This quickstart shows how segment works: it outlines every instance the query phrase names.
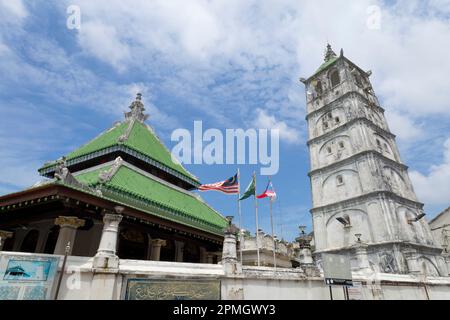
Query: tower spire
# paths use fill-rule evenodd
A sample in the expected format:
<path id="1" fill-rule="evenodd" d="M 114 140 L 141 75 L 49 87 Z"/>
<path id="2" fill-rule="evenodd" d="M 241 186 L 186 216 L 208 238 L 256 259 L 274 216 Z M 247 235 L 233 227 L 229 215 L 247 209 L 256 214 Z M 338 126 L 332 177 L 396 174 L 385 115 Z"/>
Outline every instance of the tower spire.
<path id="1" fill-rule="evenodd" d="M 330 44 L 328 42 L 326 49 L 324 61 L 325 59 L 325 63 L 326 62 L 330 61 L 331 59 L 336 57 L 337 56 L 335 52 L 333 50 Z"/>
<path id="2" fill-rule="evenodd" d="M 144 105 L 141 100 L 142 100 L 142 94 L 138 92 L 135 99 L 129 107 L 131 110 L 130 112 L 126 112 L 125 115 L 126 120 L 131 119 L 137 120 L 141 122 L 143 122 L 148 119 L 148 115 L 144 113 L 145 109 Z"/>

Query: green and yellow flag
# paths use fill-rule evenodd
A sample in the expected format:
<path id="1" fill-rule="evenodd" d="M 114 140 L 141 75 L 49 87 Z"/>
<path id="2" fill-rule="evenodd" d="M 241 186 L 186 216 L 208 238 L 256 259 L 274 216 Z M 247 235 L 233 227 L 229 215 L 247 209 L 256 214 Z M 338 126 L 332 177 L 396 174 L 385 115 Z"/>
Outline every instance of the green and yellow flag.
<path id="1" fill-rule="evenodd" d="M 239 200 L 244 200 L 250 197 L 250 196 L 254 196 L 256 192 L 256 187 L 255 189 L 256 183 L 256 175 L 253 175 L 252 181 L 251 181 L 246 190 Z"/>

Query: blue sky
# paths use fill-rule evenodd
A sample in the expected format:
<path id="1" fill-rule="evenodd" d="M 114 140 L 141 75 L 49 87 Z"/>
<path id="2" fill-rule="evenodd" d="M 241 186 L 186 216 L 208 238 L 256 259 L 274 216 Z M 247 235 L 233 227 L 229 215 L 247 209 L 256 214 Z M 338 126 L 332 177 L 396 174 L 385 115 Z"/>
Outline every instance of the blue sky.
<path id="1" fill-rule="evenodd" d="M 279 196 L 274 211 L 277 233 L 289 239 L 296 237 L 298 224 L 311 225 L 309 212 L 311 201 L 308 173 L 309 161 L 306 145 L 305 92 L 298 79 L 310 75 L 322 62 L 325 45 L 329 40 L 337 53 L 342 46 L 346 56 L 366 70 L 373 70 L 372 82 L 383 106 L 391 129 L 397 135 L 403 161 L 410 166 L 410 175 L 420 200 L 425 204 L 429 218 L 450 205 L 450 61 L 449 0 L 407 1 L 237 1 L 113 1 L 38 1 L 0 0 L 0 151 L 0 194 L 12 192 L 31 185 L 39 179 L 36 169 L 45 161 L 55 159 L 84 143 L 123 118 L 123 114 L 138 91 L 143 93 L 150 124 L 169 148 L 175 144 L 169 140 L 171 132 L 178 128 L 193 129 L 193 120 L 202 120 L 204 128 L 259 128 L 276 127 L 281 129 L 280 171 L 272 180 Z M 218 181 L 234 174 L 236 166 L 187 165 L 188 169 L 206 183 Z M 203 197 L 214 207 L 226 215 L 235 215 L 237 205 L 233 197 L 204 192 Z M 81 8 L 81 30 L 67 29 L 67 7 L 73 4 Z M 254 229 L 253 202 L 243 203 L 244 227 Z M 261 202 L 260 221 L 264 230 L 270 230 L 267 202 Z M 247 185 L 255 166 L 241 166 L 242 184 Z M 259 191 L 263 190 L 267 180 L 258 178 Z M 374 27 L 373 20 L 379 18 L 379 27 Z"/>

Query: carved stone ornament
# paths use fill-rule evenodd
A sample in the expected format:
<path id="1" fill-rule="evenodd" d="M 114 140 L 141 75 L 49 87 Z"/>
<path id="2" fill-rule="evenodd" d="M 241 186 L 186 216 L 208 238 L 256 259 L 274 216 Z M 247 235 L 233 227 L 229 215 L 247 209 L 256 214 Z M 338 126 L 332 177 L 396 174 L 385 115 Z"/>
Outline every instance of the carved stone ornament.
<path id="1" fill-rule="evenodd" d="M 398 269 L 393 254 L 385 252 L 380 255 L 380 269 L 385 273 L 398 273 Z"/>
<path id="2" fill-rule="evenodd" d="M 63 161 L 59 162 L 55 170 L 54 178 L 66 184 L 81 188 L 84 188 L 87 187 L 82 184 L 71 174 L 69 170 L 66 166 L 64 159 Z"/>
<path id="3" fill-rule="evenodd" d="M 108 182 L 115 174 L 120 167 L 123 163 L 123 160 L 120 156 L 115 159 L 113 164 L 110 168 L 110 169 L 106 171 L 102 171 L 99 175 L 99 181 L 102 183 Z"/>
<path id="4" fill-rule="evenodd" d="M 57 225 L 62 227 L 67 226 L 75 228 L 77 228 L 81 227 L 85 225 L 85 220 L 77 218 L 78 217 L 65 216 L 61 216 L 55 219 L 55 225 Z"/>
<path id="5" fill-rule="evenodd" d="M 141 100 L 142 100 L 142 94 L 138 93 L 135 100 L 129 107 L 131 110 L 130 112 L 126 112 L 124 117 L 128 120 L 129 119 L 134 119 L 143 122 L 148 119 L 149 116 L 146 114 L 144 114 L 145 109 L 144 105 Z"/>

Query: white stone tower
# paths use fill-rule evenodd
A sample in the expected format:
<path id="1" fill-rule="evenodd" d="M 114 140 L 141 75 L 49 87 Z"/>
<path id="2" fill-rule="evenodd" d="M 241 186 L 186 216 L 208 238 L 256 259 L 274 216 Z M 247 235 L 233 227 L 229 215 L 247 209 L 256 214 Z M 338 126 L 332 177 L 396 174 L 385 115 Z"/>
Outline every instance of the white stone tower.
<path id="1" fill-rule="evenodd" d="M 344 56 L 342 50 L 338 57 L 328 44 L 325 56 L 325 61 L 311 77 L 300 80 L 306 85 L 307 99 L 307 119 L 309 131 L 310 174 L 313 203 L 312 213 L 314 233 L 315 253 L 320 262 L 320 254 L 326 252 L 346 252 L 354 254 L 359 245 L 363 244 L 367 249 L 370 266 L 375 272 L 396 273 L 426 273 L 430 275 L 447 275 L 446 265 L 441 255 L 441 248 L 435 244 L 428 224 L 424 218 L 423 204 L 418 201 L 407 172 L 407 166 L 402 163 L 395 139 L 395 135 L 391 133 L 384 116 L 384 110 L 380 105 L 369 80 L 371 72 L 364 71 Z M 357 265 L 356 254 L 353 264 Z"/>

